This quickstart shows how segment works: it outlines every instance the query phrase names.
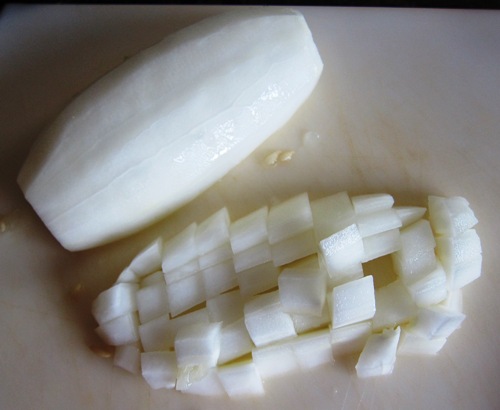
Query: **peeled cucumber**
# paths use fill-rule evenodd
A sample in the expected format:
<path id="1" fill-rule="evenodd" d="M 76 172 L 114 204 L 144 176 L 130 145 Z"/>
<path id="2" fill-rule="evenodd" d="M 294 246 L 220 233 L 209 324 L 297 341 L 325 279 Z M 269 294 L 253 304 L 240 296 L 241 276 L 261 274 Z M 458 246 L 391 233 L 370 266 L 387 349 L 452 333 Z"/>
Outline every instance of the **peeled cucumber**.
<path id="1" fill-rule="evenodd" d="M 18 182 L 31 205 L 58 241 L 69 250 L 82 250 L 110 242 L 140 229 L 188 202 L 223 176 L 246 157 L 269 136 L 283 126 L 314 89 L 322 72 L 323 64 L 304 17 L 294 10 L 277 8 L 252 8 L 226 13 L 203 20 L 168 37 L 159 43 L 131 58 L 95 83 L 72 102 L 40 137 L 32 149 L 18 177 Z"/>

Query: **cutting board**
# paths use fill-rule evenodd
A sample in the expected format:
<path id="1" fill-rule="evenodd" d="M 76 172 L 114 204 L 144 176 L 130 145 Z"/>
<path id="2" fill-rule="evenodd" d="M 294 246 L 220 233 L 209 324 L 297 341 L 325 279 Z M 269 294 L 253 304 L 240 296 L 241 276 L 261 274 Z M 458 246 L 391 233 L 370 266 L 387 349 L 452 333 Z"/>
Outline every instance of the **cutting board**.
<path id="1" fill-rule="evenodd" d="M 184 26 L 227 9 L 221 6 L 19 6 L 6 6 L 0 19 L 0 316 L 0 408 L 7 409 L 361 409 L 500 409 L 498 382 L 500 374 L 500 283 L 499 274 L 500 219 L 497 214 L 500 203 L 500 13 L 496 11 L 301 7 L 326 65 L 317 89 L 290 122 L 235 169 L 192 202 L 155 225 L 131 237 L 91 251 L 69 253 L 60 246 L 29 207 L 14 181 L 32 142 L 74 96 L 126 58 Z M 335 364 L 302 374 L 293 374 L 265 383 L 265 397 L 238 401 L 225 398 L 203 399 L 171 391 L 152 391 L 141 378 L 124 372 L 90 349 L 101 346 L 93 331 L 90 302 L 100 292 L 110 286 L 135 253 L 160 233 L 170 237 L 193 221 L 199 221 L 226 205 L 233 220 L 263 205 L 269 205 L 307 190 L 313 198 L 345 190 L 352 194 L 379 192 L 391 193 L 399 205 L 425 205 L 428 194 L 466 196 L 480 221 L 477 230 L 484 246 L 483 276 L 464 290 L 465 322 L 436 357 L 399 357 L 392 376 L 359 380 L 354 371 L 356 356 L 337 360 Z M 265 166 L 264 157 L 276 150 L 294 150 L 293 160 L 273 167 Z"/>

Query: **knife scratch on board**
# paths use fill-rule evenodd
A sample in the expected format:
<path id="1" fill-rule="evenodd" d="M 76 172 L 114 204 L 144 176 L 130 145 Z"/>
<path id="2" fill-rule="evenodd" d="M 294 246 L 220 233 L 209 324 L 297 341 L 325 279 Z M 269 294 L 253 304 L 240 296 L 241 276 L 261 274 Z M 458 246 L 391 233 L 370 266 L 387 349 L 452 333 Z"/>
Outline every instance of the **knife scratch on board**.
<path id="1" fill-rule="evenodd" d="M 359 409 L 361 408 L 361 403 L 362 405 L 366 392 L 366 391 L 367 390 L 363 389 L 356 408 Z"/>
<path id="2" fill-rule="evenodd" d="M 351 387 L 353 378 L 350 375 L 349 379 L 349 383 L 346 390 L 344 398 L 341 409 L 339 410 L 344 410 L 346 407 L 347 398 L 349 394 Z"/>

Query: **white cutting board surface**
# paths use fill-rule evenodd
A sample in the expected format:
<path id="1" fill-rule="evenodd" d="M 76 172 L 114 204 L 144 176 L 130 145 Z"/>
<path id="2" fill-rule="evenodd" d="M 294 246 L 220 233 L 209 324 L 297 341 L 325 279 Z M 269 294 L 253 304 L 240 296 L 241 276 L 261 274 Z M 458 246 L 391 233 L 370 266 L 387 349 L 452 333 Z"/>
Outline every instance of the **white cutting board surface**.
<path id="1" fill-rule="evenodd" d="M 301 8 L 310 26 L 325 63 L 324 74 L 310 99 L 287 125 L 219 183 L 177 213 L 137 236 L 93 251 L 71 254 L 58 245 L 23 199 L 14 179 L 33 139 L 79 91 L 129 56 L 173 31 L 224 9 L 220 7 L 19 6 L 6 8 L 0 19 L 0 213 L 2 217 L 0 240 L 0 409 L 423 409 L 500 409 L 499 381 L 500 371 L 500 281 L 499 277 L 500 207 L 500 13 L 491 11 Z M 466 196 L 480 221 L 477 230 L 483 242 L 484 260 L 483 276 L 464 290 L 464 307 L 467 318 L 460 330 L 454 334 L 436 358 L 399 358 L 393 376 L 359 381 L 354 374 L 355 358 L 338 361 L 334 366 L 266 383 L 266 397 L 252 400 L 202 399 L 170 391 L 151 391 L 140 377 L 129 375 L 91 352 L 88 346 L 96 343 L 89 307 L 92 298 L 109 286 L 134 254 L 160 232 L 176 233 L 193 220 L 199 221 L 225 204 L 234 219 L 260 206 L 308 190 L 312 198 L 348 189 L 349 193 L 387 192 L 393 194 L 398 204 L 424 205 L 428 193 Z M 272 168 L 262 166 L 262 159 L 275 149 L 295 149 L 291 163 Z M 74 298 L 70 291 L 80 283 L 84 290 Z M 302 140 L 308 130 L 318 136 Z"/>

